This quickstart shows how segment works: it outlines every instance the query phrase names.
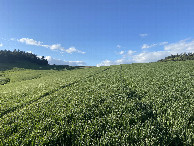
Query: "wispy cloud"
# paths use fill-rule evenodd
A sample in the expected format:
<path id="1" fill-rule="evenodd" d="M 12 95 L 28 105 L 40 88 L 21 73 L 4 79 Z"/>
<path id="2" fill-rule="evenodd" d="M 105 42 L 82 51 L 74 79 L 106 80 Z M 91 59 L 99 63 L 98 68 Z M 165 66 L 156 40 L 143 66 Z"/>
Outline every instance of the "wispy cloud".
<path id="1" fill-rule="evenodd" d="M 4 46 L 2 45 L 4 44 L 0 43 L 0 47 Z"/>
<path id="2" fill-rule="evenodd" d="M 167 43 L 169 42 L 160 42 L 159 44 L 160 46 L 165 45 L 169 44 Z"/>
<path id="3" fill-rule="evenodd" d="M 128 50 L 127 55 L 129 56 L 133 55 L 136 51 L 130 50 Z"/>
<path id="4" fill-rule="evenodd" d="M 20 38 L 22 39 L 18 39 L 18 42 L 24 43 L 28 45 L 30 45 L 41 46 L 42 44 L 42 42 L 33 40 L 34 39 L 24 38 Z"/>
<path id="5" fill-rule="evenodd" d="M 84 66 L 87 64 L 83 61 L 66 61 L 58 59 L 53 58 L 50 56 L 46 56 L 45 59 L 47 59 L 47 60 L 50 65 L 56 64 L 54 65 L 62 65 L 77 66 Z"/>
<path id="6" fill-rule="evenodd" d="M 131 60 L 123 59 L 119 59 L 115 61 L 107 60 L 105 60 L 100 63 L 96 65 L 97 67 L 104 66 L 117 65 L 123 64 L 127 64 L 131 63 Z"/>
<path id="7" fill-rule="evenodd" d="M 97 64 L 97 66 L 105 66 L 114 65 L 134 63 L 143 63 L 154 62 L 164 58 L 172 54 L 174 55 L 178 53 L 190 53 L 188 52 L 194 53 L 194 40 L 181 40 L 179 41 L 174 43 L 168 44 L 168 42 L 164 42 L 158 43 L 155 45 L 164 46 L 164 48 L 160 51 L 145 52 L 141 52 L 137 54 L 133 54 L 134 53 L 131 49 L 127 52 L 133 52 L 132 54 L 133 55 L 126 56 L 128 55 L 123 55 L 123 58 L 113 61 L 107 60 L 100 62 L 102 63 Z"/>
<path id="8" fill-rule="evenodd" d="M 145 37 L 149 35 L 146 33 L 142 33 L 144 34 L 139 34 L 140 37 Z"/>
<path id="9" fill-rule="evenodd" d="M 168 44 L 168 42 L 161 42 L 159 43 L 155 43 L 150 45 L 146 44 L 143 44 L 141 48 L 142 49 L 146 49 L 151 48 L 157 46 L 162 46 Z"/>
<path id="10" fill-rule="evenodd" d="M 66 50 L 60 45 L 62 44 L 55 44 L 51 45 L 50 46 L 48 45 L 43 45 L 46 47 L 50 48 L 52 50 L 62 50 L 60 51 Z"/>
<path id="11" fill-rule="evenodd" d="M 137 55 L 134 55 L 132 58 L 132 62 L 137 63 L 144 63 L 153 62 L 161 59 L 166 57 L 167 56 L 171 55 L 171 53 L 167 51 L 156 51 L 154 52 L 144 52 Z"/>
<path id="12" fill-rule="evenodd" d="M 74 47 L 70 47 L 70 48 L 66 50 L 66 52 L 71 54 L 75 52 L 83 54 L 85 54 L 85 52 L 78 50 Z"/>
<path id="13" fill-rule="evenodd" d="M 119 54 L 122 55 L 126 52 L 124 51 L 120 51 Z"/>
<path id="14" fill-rule="evenodd" d="M 142 49 L 152 48 L 153 47 L 157 45 L 158 44 L 150 44 L 152 45 L 143 44 L 142 47 Z"/>
<path id="15" fill-rule="evenodd" d="M 132 61 L 130 57 L 137 51 L 129 50 L 127 51 L 121 51 L 120 53 L 122 56 L 122 58 L 114 61 L 109 60 L 105 60 L 98 64 L 97 63 L 97 67 L 102 66 L 108 66 L 112 65 L 127 64 L 132 63 Z"/>
<path id="16" fill-rule="evenodd" d="M 140 63 L 149 62 L 153 62 L 164 58 L 172 54 L 174 55 L 178 53 L 178 54 L 183 53 L 187 53 L 192 52 L 193 54 L 194 50 L 194 40 L 189 40 L 191 41 L 185 40 L 180 40 L 180 41 L 175 43 L 169 44 L 167 43 L 169 42 L 162 42 L 157 44 L 160 45 L 164 45 L 164 46 L 163 50 L 159 51 L 148 52 L 144 52 L 137 55 L 134 55 L 133 58 L 133 60 L 131 61 L 136 62 L 142 62 Z"/>
<path id="17" fill-rule="evenodd" d="M 120 49 L 121 47 L 122 46 L 118 44 L 116 47 Z"/>
<path id="18" fill-rule="evenodd" d="M 174 54 L 177 53 L 182 53 L 186 52 L 186 53 L 190 52 L 194 52 L 194 40 L 189 41 L 187 40 L 180 40 L 179 42 L 170 44 L 165 46 L 164 49 L 165 51 L 169 51 Z"/>
<path id="19" fill-rule="evenodd" d="M 79 50 L 74 47 L 69 47 L 71 48 L 65 49 L 65 48 L 60 45 L 62 44 L 53 44 L 51 45 L 43 44 L 43 42 L 37 41 L 33 39 L 26 38 L 23 38 L 16 40 L 21 43 L 25 43 L 27 45 L 31 45 L 43 47 L 48 48 L 51 50 L 56 50 L 62 52 L 70 53 L 70 54 L 74 53 L 78 53 L 85 54 L 85 52 Z"/>
<path id="20" fill-rule="evenodd" d="M 11 41 L 15 41 L 17 39 L 13 38 L 10 38 Z"/>

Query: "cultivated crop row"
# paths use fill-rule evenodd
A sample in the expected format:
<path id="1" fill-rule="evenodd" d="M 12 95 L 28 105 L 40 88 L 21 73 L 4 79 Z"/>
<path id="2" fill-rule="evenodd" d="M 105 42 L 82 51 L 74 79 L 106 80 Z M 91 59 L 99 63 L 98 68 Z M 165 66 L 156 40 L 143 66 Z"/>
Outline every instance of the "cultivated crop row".
<path id="1" fill-rule="evenodd" d="M 26 106 L 26 105 L 38 100 L 43 97 L 56 91 L 61 88 L 63 88 L 66 86 L 84 78 L 86 78 L 91 75 L 95 74 L 102 71 L 104 69 L 97 70 L 95 68 L 91 69 L 85 70 L 63 71 L 51 71 L 48 73 L 44 71 L 41 71 L 42 75 L 43 74 L 41 78 L 39 78 L 23 80 L 23 76 L 26 76 L 26 74 L 29 74 L 29 71 L 22 71 L 16 72 L 16 74 L 11 77 L 11 82 L 7 84 L 3 85 L 0 85 L 0 101 L 1 99 L 0 105 L 1 103 L 0 112 L 0 117 L 1 117 L 7 113 L 11 112 L 18 108 Z M 37 76 L 37 72 L 36 74 L 33 70 L 31 75 Z M 14 81 L 14 76 L 16 80 L 17 78 L 17 83 L 16 81 L 12 82 L 13 79 Z M 10 72 L 4 75 L 10 76 Z M 11 72 L 12 75 L 15 72 Z M 20 73 L 21 75 L 18 74 Z"/>
<path id="2" fill-rule="evenodd" d="M 136 64 L 106 67 L 96 68 L 89 70 L 79 70 L 72 72 L 70 81 L 74 82 L 65 86 L 57 86 L 55 91 L 46 95 L 40 99 L 6 114 L 0 120 L 0 137 L 2 145 L 8 144 L 15 145 L 62 145 L 60 144 L 69 145 L 193 145 L 194 141 L 194 111 L 194 81 L 193 77 L 194 73 L 194 61 L 186 61 L 184 62 L 150 63 L 148 64 Z M 62 72 L 58 72 L 52 78 L 58 75 L 62 78 Z M 82 79 L 75 78 L 74 73 Z M 48 80 L 54 83 L 54 80 Z M 66 73 L 63 77 L 66 78 Z"/>

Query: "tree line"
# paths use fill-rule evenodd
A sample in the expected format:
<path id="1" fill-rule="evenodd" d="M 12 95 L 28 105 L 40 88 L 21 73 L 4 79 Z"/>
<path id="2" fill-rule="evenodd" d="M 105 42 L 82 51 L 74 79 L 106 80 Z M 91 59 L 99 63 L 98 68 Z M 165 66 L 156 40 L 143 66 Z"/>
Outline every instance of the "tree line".
<path id="1" fill-rule="evenodd" d="M 14 51 L 6 50 L 0 50 L 0 63 L 13 63 L 22 62 L 26 61 L 24 62 L 29 62 L 34 63 L 40 65 L 48 65 L 48 62 L 44 57 L 43 55 L 41 58 L 34 54 L 23 51 L 17 50 L 15 49 Z"/>
<path id="2" fill-rule="evenodd" d="M 190 60 L 194 60 L 194 53 L 183 53 L 179 54 L 173 55 L 163 58 L 165 59 L 158 60 L 158 62 L 162 62 L 173 61 L 183 61 Z"/>

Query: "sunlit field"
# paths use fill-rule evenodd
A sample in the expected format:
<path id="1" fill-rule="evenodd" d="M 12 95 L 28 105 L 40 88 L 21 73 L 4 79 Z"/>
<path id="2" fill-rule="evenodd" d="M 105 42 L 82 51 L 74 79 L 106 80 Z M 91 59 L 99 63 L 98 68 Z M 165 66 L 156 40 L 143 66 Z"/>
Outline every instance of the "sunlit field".
<path id="1" fill-rule="evenodd" d="M 39 70 L 17 69 L 8 70 L 0 72 L 0 145 L 193 145 L 194 141 L 194 61 L 181 61 L 177 62 L 160 62 L 154 63 L 121 65 L 105 67 L 96 67 L 84 69 L 64 70 Z"/>

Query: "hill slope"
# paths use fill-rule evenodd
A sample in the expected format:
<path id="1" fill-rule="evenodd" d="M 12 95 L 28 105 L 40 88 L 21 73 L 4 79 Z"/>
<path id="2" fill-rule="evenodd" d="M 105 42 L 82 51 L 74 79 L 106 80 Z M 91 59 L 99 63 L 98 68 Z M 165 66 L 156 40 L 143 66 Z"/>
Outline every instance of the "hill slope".
<path id="1" fill-rule="evenodd" d="M 0 85 L 0 98 L 1 102 L 0 113 L 0 145 L 85 145 L 192 145 L 194 142 L 193 136 L 194 122 L 194 113 L 193 111 L 194 103 L 193 99 L 194 95 L 194 61 L 179 61 L 177 62 L 162 62 L 143 64 L 134 64 L 118 66 L 104 67 L 75 70 L 58 71 L 52 70 L 47 71 L 41 70 L 38 71 L 30 70 L 3 71 L 4 77 L 10 78 L 10 82 L 4 85 Z"/>

